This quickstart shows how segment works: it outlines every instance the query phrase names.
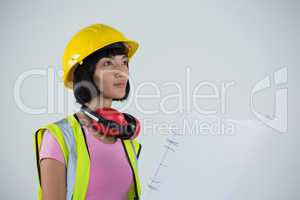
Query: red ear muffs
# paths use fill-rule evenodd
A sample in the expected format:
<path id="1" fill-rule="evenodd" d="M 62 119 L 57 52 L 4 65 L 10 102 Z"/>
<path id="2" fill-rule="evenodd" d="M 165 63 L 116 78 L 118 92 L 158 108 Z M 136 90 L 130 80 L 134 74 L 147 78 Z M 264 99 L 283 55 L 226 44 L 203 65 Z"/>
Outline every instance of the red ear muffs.
<path id="1" fill-rule="evenodd" d="M 87 107 L 84 104 L 81 109 L 82 112 L 89 117 L 92 118 L 92 127 L 98 132 L 100 132 L 105 135 L 111 136 L 118 137 L 122 139 L 128 139 L 135 135 L 135 137 L 139 134 L 140 130 L 140 123 L 138 119 L 127 113 L 123 113 L 116 110 L 117 109 L 109 108 L 102 108 L 95 110 L 97 111 L 92 111 Z"/>

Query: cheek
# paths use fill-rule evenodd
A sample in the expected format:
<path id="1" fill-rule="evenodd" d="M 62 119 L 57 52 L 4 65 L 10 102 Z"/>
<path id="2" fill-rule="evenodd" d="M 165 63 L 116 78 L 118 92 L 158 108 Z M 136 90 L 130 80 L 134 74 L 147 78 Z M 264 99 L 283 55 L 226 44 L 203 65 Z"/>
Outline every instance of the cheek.
<path id="1" fill-rule="evenodd" d="M 113 80 L 113 74 L 105 72 L 98 70 L 99 71 L 95 71 L 94 78 L 95 83 L 99 89 L 103 91 L 106 90 L 110 90 L 112 88 Z"/>

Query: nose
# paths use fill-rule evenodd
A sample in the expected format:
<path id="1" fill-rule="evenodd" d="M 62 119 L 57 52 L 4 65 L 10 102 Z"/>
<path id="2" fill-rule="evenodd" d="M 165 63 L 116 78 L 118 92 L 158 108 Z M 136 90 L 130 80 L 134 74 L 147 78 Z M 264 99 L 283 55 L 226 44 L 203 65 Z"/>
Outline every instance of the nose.
<path id="1" fill-rule="evenodd" d="M 127 77 L 128 75 L 128 66 L 126 66 L 123 62 L 125 61 L 120 60 L 122 61 L 116 61 L 115 66 L 116 66 L 115 70 L 116 68 L 116 75 L 118 76 L 122 76 Z"/>
<path id="2" fill-rule="evenodd" d="M 121 79 L 128 79 L 128 72 L 126 70 L 122 70 L 121 68 L 115 71 L 115 77 Z"/>
<path id="3" fill-rule="evenodd" d="M 116 77 L 118 78 L 127 79 L 128 77 L 128 73 L 118 70 L 117 70 L 115 74 Z"/>

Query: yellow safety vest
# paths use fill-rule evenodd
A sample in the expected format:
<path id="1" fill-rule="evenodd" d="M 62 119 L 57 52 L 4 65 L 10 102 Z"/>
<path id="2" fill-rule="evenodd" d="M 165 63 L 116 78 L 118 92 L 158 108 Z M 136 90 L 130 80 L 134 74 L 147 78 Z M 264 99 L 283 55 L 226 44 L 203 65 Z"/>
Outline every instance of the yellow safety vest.
<path id="1" fill-rule="evenodd" d="M 36 157 L 38 177 L 38 200 L 42 200 L 42 194 L 39 159 L 39 154 L 43 135 L 45 130 L 48 129 L 58 142 L 62 150 L 67 168 L 67 189 L 66 200 L 85 200 L 86 193 L 89 181 L 90 169 L 90 157 L 85 135 L 83 130 L 76 115 L 69 115 L 65 118 L 53 123 L 49 124 L 38 129 L 35 134 L 34 143 Z M 133 174 L 133 183 L 128 194 L 128 200 L 139 200 L 141 197 L 141 188 L 138 173 L 137 161 L 141 150 L 141 144 L 135 139 L 130 139 L 126 140 L 121 140 Z"/>

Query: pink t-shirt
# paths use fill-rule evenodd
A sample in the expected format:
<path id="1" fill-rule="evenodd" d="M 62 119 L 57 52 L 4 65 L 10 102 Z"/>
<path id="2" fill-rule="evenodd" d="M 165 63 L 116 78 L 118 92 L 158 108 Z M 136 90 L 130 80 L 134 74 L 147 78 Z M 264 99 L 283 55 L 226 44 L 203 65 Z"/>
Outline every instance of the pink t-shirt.
<path id="1" fill-rule="evenodd" d="M 88 146 L 90 153 L 91 160 L 90 165 L 90 173 L 89 184 L 87 189 L 86 200 L 97 200 L 101 199 L 106 200 L 126 200 L 132 182 L 133 181 L 132 172 L 123 147 L 120 138 L 113 144 L 106 144 L 102 142 L 94 136 L 91 133 L 86 126 L 83 126 L 84 130 L 86 134 L 86 138 Z M 64 157 L 59 145 L 53 135 L 46 130 L 43 137 L 41 146 L 40 155 L 40 160 L 46 158 L 51 158 L 59 161 L 65 164 Z"/>

